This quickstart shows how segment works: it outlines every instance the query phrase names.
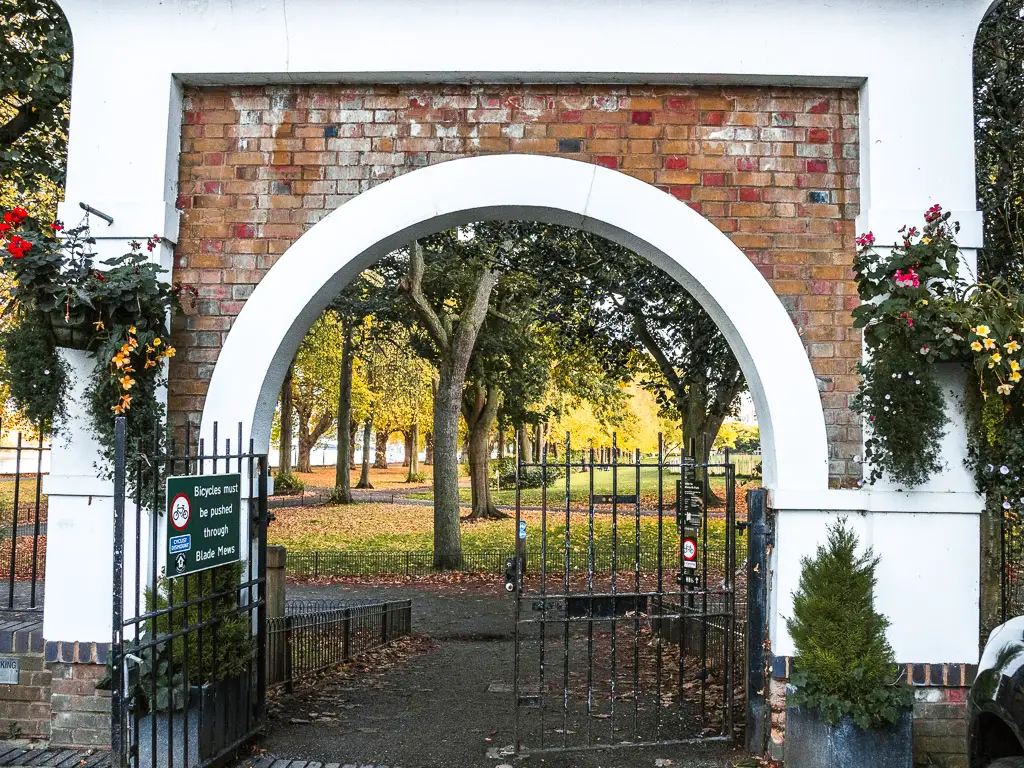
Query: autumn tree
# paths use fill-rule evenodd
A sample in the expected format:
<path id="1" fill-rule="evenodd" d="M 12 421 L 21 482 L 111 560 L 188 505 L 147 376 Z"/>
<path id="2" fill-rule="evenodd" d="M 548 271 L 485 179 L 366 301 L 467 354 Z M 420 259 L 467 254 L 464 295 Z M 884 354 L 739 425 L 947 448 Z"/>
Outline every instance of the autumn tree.
<path id="1" fill-rule="evenodd" d="M 301 473 L 311 471 L 310 456 L 312 449 L 334 423 L 337 411 L 340 366 L 343 343 L 343 330 L 338 315 L 332 311 L 326 311 L 315 323 L 300 345 L 293 368 L 293 401 L 298 427 L 298 450 L 296 470 Z"/>
<path id="2" fill-rule="evenodd" d="M 623 377 L 638 376 L 657 398 L 664 414 L 681 422 L 685 438 L 709 449 L 724 419 L 732 413 L 745 383 L 738 363 L 722 333 L 696 300 L 677 282 L 642 257 L 604 238 L 577 230 L 537 225 L 536 268 L 548 290 L 546 302 L 563 319 L 563 332 L 567 338 L 585 339 L 600 354 L 603 367 Z"/>
<path id="3" fill-rule="evenodd" d="M 382 289 L 382 280 L 371 270 L 366 270 L 341 291 L 331 304 L 331 310 L 338 316 L 341 332 L 341 348 L 336 416 L 338 449 L 335 471 L 335 486 L 331 496 L 332 503 L 348 504 L 353 502 L 351 490 L 351 468 L 352 453 L 350 446 L 355 434 L 354 422 L 355 418 L 353 397 L 355 376 L 355 363 L 360 346 L 367 337 L 367 321 L 373 313 L 380 310 L 391 298 L 390 294 Z"/>

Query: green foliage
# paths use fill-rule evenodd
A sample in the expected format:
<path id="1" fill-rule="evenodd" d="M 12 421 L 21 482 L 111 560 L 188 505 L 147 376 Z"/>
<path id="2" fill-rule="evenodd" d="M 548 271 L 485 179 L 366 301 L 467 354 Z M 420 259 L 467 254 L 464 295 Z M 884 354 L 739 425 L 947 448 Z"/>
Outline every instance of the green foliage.
<path id="1" fill-rule="evenodd" d="M 524 489 L 542 488 L 546 474 L 547 481 L 549 487 L 565 477 L 564 467 L 557 463 L 551 462 L 545 470 L 538 466 L 525 466 L 520 469 L 519 488 Z M 504 489 L 516 488 L 516 459 L 511 456 L 491 461 L 489 475 L 492 489 L 498 487 Z"/>
<path id="2" fill-rule="evenodd" d="M 423 483 L 427 481 L 427 476 L 425 472 L 421 471 L 417 471 L 412 473 L 407 476 L 406 482 L 411 483 Z"/>
<path id="3" fill-rule="evenodd" d="M 43 433 L 52 433 L 55 421 L 59 423 L 66 417 L 66 395 L 68 380 L 68 371 L 48 336 L 38 332 L 40 320 L 12 324 L 0 337 L 0 347 L 3 351 L 3 356 L 0 360 L 0 378 L 9 385 L 11 399 L 16 403 L 25 419 L 34 425 L 39 425 Z"/>
<path id="4" fill-rule="evenodd" d="M 882 255 L 873 250 L 874 238 L 870 233 L 857 238 L 861 248 L 854 263 L 862 305 L 853 311 L 855 326 L 864 329 L 864 339 L 869 352 L 868 361 L 858 366 L 864 380 L 854 402 L 854 409 L 868 419 L 870 434 L 865 443 L 865 458 L 871 467 L 870 482 L 874 482 L 885 474 L 908 487 L 921 484 L 940 467 L 938 442 L 944 432 L 947 418 L 933 366 L 934 362 L 963 360 L 968 349 L 963 329 L 951 317 L 962 298 L 957 277 L 959 254 L 954 237 L 959 225 L 949 224 L 949 215 L 935 206 L 925 214 L 927 224 L 923 233 L 914 228 L 900 230 L 904 240 Z"/>
<path id="5" fill-rule="evenodd" d="M 168 343 L 167 316 L 180 289 L 162 281 L 163 268 L 148 259 L 136 242 L 127 254 L 101 262 L 107 270 L 96 269 L 88 225 L 72 228 L 59 238 L 60 223 L 42 227 L 20 207 L 4 213 L 0 236 L 9 257 L 0 262 L 0 274 L 12 284 L 8 308 L 14 327 L 1 338 L 6 362 L 2 368 L 16 406 L 32 421 L 54 426 L 55 417 L 61 417 L 67 384 L 66 370 L 56 361 L 59 345 L 88 350 L 96 363 L 87 386 L 86 406 L 91 425 L 104 448 L 104 459 L 109 464 L 114 452 L 114 414 L 126 415 L 128 449 L 146 451 L 161 445 L 164 406 L 156 398 L 164 362 L 175 353 Z M 150 253 L 160 244 L 155 237 L 146 244 Z"/>
<path id="6" fill-rule="evenodd" d="M 53 216 L 53 192 L 63 185 L 65 165 L 71 74 L 72 38 L 69 25 L 55 2 L 47 0 L 0 0 L 0 107 L 0 178 L 8 189 L 2 191 L 17 195 L 17 201 Z"/>
<path id="7" fill-rule="evenodd" d="M 275 493 L 298 493 L 304 490 L 305 484 L 303 480 L 293 473 L 289 472 L 280 472 L 274 478 L 274 487 Z"/>
<path id="8" fill-rule="evenodd" d="M 786 622 L 797 651 L 792 682 L 797 690 L 790 701 L 819 711 L 826 723 L 837 724 L 844 715 L 850 715 L 858 726 L 865 729 L 896 722 L 901 712 L 912 704 L 909 686 L 898 681 L 899 673 L 885 634 L 889 621 L 873 608 L 873 590 L 876 583 L 875 570 L 880 560 L 870 550 L 858 555 L 858 539 L 843 517 L 829 528 L 827 544 L 818 547 L 815 558 L 803 558 L 799 589 L 794 593 L 793 616 Z"/>
<path id="9" fill-rule="evenodd" d="M 979 255 L 979 267 L 982 279 L 989 280 L 999 277 L 1019 280 L 1024 268 L 1024 131 L 1020 130 L 1024 122 L 1024 0 L 1002 0 L 981 24 L 976 37 L 974 65 L 977 185 L 980 207 L 984 212 L 984 247 Z"/>
<path id="10" fill-rule="evenodd" d="M 125 642 L 125 651 L 141 658 L 141 663 L 127 665 L 130 672 L 129 698 L 132 710 L 140 714 L 185 709 L 188 701 L 188 688 L 234 677 L 247 672 L 255 656 L 255 645 L 248 611 L 240 609 L 239 586 L 245 564 L 240 562 L 173 579 L 162 577 L 158 580 L 156 596 L 148 588 L 145 597 L 145 610 L 159 615 L 142 623 L 139 640 Z M 112 683 L 113 654 L 108 659 L 107 671 L 96 687 L 108 690 Z M 156 640 L 153 650 L 138 648 Z M 177 609 L 171 606 L 188 603 L 193 604 Z"/>

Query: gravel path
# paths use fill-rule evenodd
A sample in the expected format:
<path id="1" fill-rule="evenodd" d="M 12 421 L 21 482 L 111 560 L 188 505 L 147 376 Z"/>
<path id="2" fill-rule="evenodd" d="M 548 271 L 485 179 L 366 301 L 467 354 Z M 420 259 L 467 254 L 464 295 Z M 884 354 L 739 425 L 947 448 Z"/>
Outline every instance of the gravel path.
<path id="1" fill-rule="evenodd" d="M 272 718 L 261 744 L 266 756 L 333 763 L 421 768 L 496 768 L 510 764 L 559 768 L 636 768 L 658 764 L 694 768 L 725 768 L 743 756 L 741 752 L 719 746 L 708 749 L 669 747 L 544 755 L 515 759 L 500 752 L 513 741 L 513 711 L 510 690 L 513 659 L 512 601 L 495 587 L 472 586 L 463 591 L 427 586 L 293 586 L 288 588 L 288 599 L 413 599 L 413 632 L 429 637 L 435 648 L 415 657 L 382 670 L 370 670 L 346 679 L 328 678 L 292 699 Z"/>

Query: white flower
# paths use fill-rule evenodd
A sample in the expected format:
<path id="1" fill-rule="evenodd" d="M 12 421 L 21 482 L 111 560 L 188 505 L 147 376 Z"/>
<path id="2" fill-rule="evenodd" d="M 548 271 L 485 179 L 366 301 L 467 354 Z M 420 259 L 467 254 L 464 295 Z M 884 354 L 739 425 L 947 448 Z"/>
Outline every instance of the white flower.
<path id="1" fill-rule="evenodd" d="M 888 406 L 884 406 L 884 411 L 887 412 L 890 410 Z"/>
<path id="2" fill-rule="evenodd" d="M 1004 500 L 1004 501 L 1002 505 L 1005 510 L 1007 510 L 1011 509 L 1011 505 L 1012 506 L 1008 500 Z"/>
<path id="3" fill-rule="evenodd" d="M 908 374 L 909 376 L 913 376 L 914 375 L 913 371 L 909 371 Z"/>
<path id="4" fill-rule="evenodd" d="M 855 463 L 860 463 L 861 459 L 860 455 L 855 455 L 851 460 Z"/>
<path id="5" fill-rule="evenodd" d="M 999 470 L 1001 474 L 1006 475 L 1010 472 L 1008 467 L 1004 465 L 1005 466 L 1001 466 Z"/>
<path id="6" fill-rule="evenodd" d="M 858 478 L 857 483 L 858 487 L 863 486 L 865 482 L 863 478 L 859 479 Z"/>
<path id="7" fill-rule="evenodd" d="M 47 377 L 50 373 L 49 369 L 45 369 L 43 372 L 43 375 L 47 375 Z"/>
<path id="8" fill-rule="evenodd" d="M 890 394 L 886 394 L 885 397 L 886 400 L 890 400 L 891 399 L 891 395 Z"/>
<path id="9" fill-rule="evenodd" d="M 895 372 L 892 374 L 892 378 L 895 379 L 897 378 L 897 374 Z"/>
<path id="10" fill-rule="evenodd" d="M 988 464 L 986 467 L 986 471 L 988 472 L 992 472 L 994 469 L 993 465 L 992 464 Z"/>
<path id="11" fill-rule="evenodd" d="M 917 380 L 915 380 L 915 384 L 918 385 L 922 384 L 921 383 L 919 379 Z"/>

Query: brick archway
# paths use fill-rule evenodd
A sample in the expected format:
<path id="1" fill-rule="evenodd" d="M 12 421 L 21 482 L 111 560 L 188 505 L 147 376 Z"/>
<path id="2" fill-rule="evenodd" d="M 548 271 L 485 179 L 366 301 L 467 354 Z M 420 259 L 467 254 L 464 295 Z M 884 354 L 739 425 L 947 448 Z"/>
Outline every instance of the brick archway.
<path id="1" fill-rule="evenodd" d="M 261 450 L 268 446 L 274 408 L 287 366 L 313 321 L 347 282 L 383 255 L 415 238 L 480 219 L 530 219 L 562 224 L 594 232 L 633 249 L 679 281 L 701 303 L 722 330 L 736 354 L 752 392 L 761 426 L 765 487 L 798 490 L 825 489 L 828 483 L 828 450 L 824 416 L 814 374 L 800 338 L 786 310 L 761 273 L 725 234 L 687 205 L 641 181 L 596 165 L 547 156 L 493 155 L 451 161 L 405 174 L 359 195 L 327 216 L 302 235 L 266 274 L 245 303 L 221 349 L 204 404 L 203 432 L 210 433 L 214 422 L 243 424 Z"/>

